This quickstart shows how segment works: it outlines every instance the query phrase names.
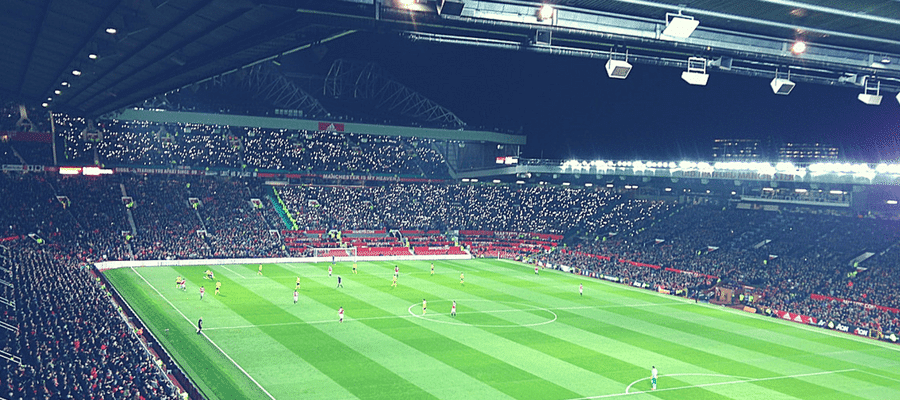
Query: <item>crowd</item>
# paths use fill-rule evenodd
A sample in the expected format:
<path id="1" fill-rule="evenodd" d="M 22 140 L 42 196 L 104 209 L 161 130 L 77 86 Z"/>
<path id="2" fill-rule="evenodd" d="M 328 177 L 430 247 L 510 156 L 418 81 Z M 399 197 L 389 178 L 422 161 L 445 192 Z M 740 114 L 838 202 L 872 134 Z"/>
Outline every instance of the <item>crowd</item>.
<path id="1" fill-rule="evenodd" d="M 96 122 L 56 113 L 57 129 L 64 144 L 63 159 L 69 162 L 96 163 L 107 165 L 151 166 L 180 166 L 259 169 L 263 170 L 312 171 L 320 173 L 388 174 L 409 176 L 445 178 L 449 176 L 443 156 L 431 146 L 435 142 L 430 139 L 394 137 L 335 132 L 253 128 L 191 124 L 163 124 L 144 122 L 108 120 Z M 97 135 L 85 135 L 86 130 Z"/>
<path id="2" fill-rule="evenodd" d="M 10 271 L 9 276 L 13 285 L 10 299 L 15 301 L 14 309 L 4 308 L 4 322 L 19 328 L 16 335 L 4 335 L 3 350 L 21 358 L 21 363 L 5 362 L 0 397 L 11 399 L 151 399 L 177 399 L 176 389 L 157 365 L 109 300 L 105 289 L 84 265 L 57 249 L 26 242 L 5 244 L 11 247 L 0 250 L 0 264 Z"/>
<path id="3" fill-rule="evenodd" d="M 20 336 L 0 342 L 5 351 L 22 357 L 28 367 L 7 369 L 9 398 L 50 397 L 63 392 L 82 399 L 85 392 L 138 394 L 160 399 L 171 393 L 142 354 L 88 272 L 78 267 L 96 260 L 301 256 L 302 246 L 292 249 L 281 233 L 292 223 L 299 229 L 402 229 L 428 231 L 474 230 L 566 234 L 566 240 L 555 249 L 528 254 L 534 262 L 572 267 L 582 273 L 676 293 L 698 293 L 716 284 L 732 288 L 751 287 L 755 296 L 752 306 L 786 311 L 865 328 L 898 332 L 898 314 L 885 307 L 900 308 L 900 270 L 900 227 L 896 222 L 831 213 L 815 213 L 783 206 L 777 211 L 744 210 L 727 201 L 669 202 L 634 199 L 606 189 L 516 185 L 390 184 L 362 187 L 284 186 L 275 190 L 257 180 L 217 177 L 146 175 L 119 175 L 95 177 L 0 173 L 0 191 L 7 212 L 0 213 L 0 245 L 7 247 L 0 256 L 15 289 L 3 288 L 3 296 L 22 303 L 21 309 L 4 309 L 4 320 L 20 328 Z M 813 299 L 816 294 L 849 301 Z M 34 292 L 24 291 L 30 281 Z M 55 301 L 35 302 L 42 297 Z"/>
<path id="4" fill-rule="evenodd" d="M 754 287 L 755 299 L 752 305 L 796 313 L 855 326 L 898 332 L 898 314 L 872 305 L 900 308 L 900 291 L 896 283 L 900 277 L 897 267 L 900 256 L 900 233 L 895 222 L 829 214 L 811 214 L 783 207 L 781 212 L 742 210 L 720 204 L 680 205 L 647 227 L 611 237 L 573 242 L 571 250 L 543 255 L 536 260 L 649 283 L 654 287 L 685 289 L 704 289 L 711 283 L 705 277 L 653 269 L 615 261 L 621 259 L 715 276 L 737 287 Z M 869 259 L 854 263 L 854 258 L 867 251 L 876 254 Z M 814 300 L 811 295 L 822 295 L 844 300 Z M 582 254 L 610 256 L 614 261 L 607 261 Z"/>
<path id="5" fill-rule="evenodd" d="M 353 187 L 289 187 L 282 190 L 280 195 L 301 226 L 310 229 L 324 227 L 351 229 L 396 228 L 446 231 L 464 229 L 528 232 L 541 232 L 561 234 L 588 226 L 592 228 L 599 226 L 619 228 L 606 222 L 599 224 L 591 222 L 601 216 L 620 199 L 620 195 L 604 190 L 574 189 L 545 186 L 526 187 L 428 184 L 391 184 L 383 186 Z M 618 224 L 626 225 L 619 219 Z"/>

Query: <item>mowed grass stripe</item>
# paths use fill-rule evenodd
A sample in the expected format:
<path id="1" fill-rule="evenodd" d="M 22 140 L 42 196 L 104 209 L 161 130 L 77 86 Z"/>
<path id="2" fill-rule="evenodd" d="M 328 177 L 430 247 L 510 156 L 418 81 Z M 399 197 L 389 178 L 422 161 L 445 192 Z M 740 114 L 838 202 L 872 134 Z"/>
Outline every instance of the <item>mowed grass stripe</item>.
<path id="1" fill-rule="evenodd" d="M 742 335 L 759 337 L 792 347 L 801 347 L 815 354 L 824 354 L 834 359 L 846 361 L 883 369 L 891 369 L 897 366 L 900 358 L 900 348 L 889 348 L 890 344 L 854 337 L 846 334 L 809 327 L 775 318 L 729 312 L 714 306 L 688 308 L 691 320 L 717 324 L 727 331 L 738 332 Z"/>
<path id="2" fill-rule="evenodd" d="M 345 399 L 357 398 L 353 394 L 316 368 L 282 345 L 266 333 L 256 328 L 240 330 L 204 330 L 209 338 L 217 344 L 259 382 L 275 399 L 289 399 L 294 398 L 327 400 L 336 398 Z M 247 396 L 255 398 L 260 396 Z"/>
<path id="3" fill-rule="evenodd" d="M 194 332 L 192 326 L 173 310 L 130 269 L 107 270 L 104 274 L 134 310 L 181 367 L 208 397 L 222 399 L 231 399 L 242 398 L 251 394 L 256 397 L 265 395 L 247 379 L 220 353 L 206 344 Z"/>
<path id="4" fill-rule="evenodd" d="M 582 370 L 570 365 L 548 358 L 543 354 L 536 353 L 527 347 L 516 347 L 512 341 L 508 343 L 502 342 L 486 351 L 491 351 L 495 357 L 524 369 L 531 370 L 540 375 L 542 379 L 549 380 L 561 385 L 566 385 L 575 391 L 582 390 L 595 382 L 607 380 L 601 376 L 594 375 L 588 370 Z M 487 335 L 471 330 L 476 328 L 470 327 L 450 326 L 431 322 L 411 320 L 425 329 L 440 332 L 452 339 L 468 342 L 476 346 L 499 341 L 500 337 Z M 375 286 L 370 287 L 371 291 L 382 292 L 386 300 L 378 302 L 383 303 L 390 301 L 397 303 L 401 313 L 405 312 L 411 302 L 415 305 L 414 309 L 417 314 L 421 313 L 420 300 L 414 301 L 420 297 L 427 294 L 408 287 L 398 289 L 384 288 L 380 283 Z M 467 299 L 461 303 L 469 306 L 460 306 L 460 314 L 455 321 L 463 321 L 474 314 L 466 314 L 467 308 L 474 304 L 472 299 Z M 498 323 L 503 324 L 507 320 L 502 321 L 489 315 L 483 315 L 479 322 L 488 323 Z M 449 311 L 449 301 L 437 302 L 444 315 Z M 354 295 L 372 299 L 375 295 L 354 289 Z M 432 300 L 429 305 L 429 314 L 434 315 L 436 301 Z M 386 296 L 400 298 L 399 302 Z M 515 321 L 506 324 L 514 327 Z M 513 315 L 507 313 L 501 315 Z"/>
<path id="5" fill-rule="evenodd" d="M 673 298 L 558 272 L 542 271 L 538 278 L 529 267 L 505 262 L 478 260 L 454 266 L 457 262 L 435 262 L 437 277 L 429 276 L 429 262 L 359 263 L 362 275 L 350 275 L 350 263 L 335 265 L 335 273 L 345 276 L 349 290 L 333 290 L 334 278 L 327 278 L 327 264 L 295 264 L 282 271 L 265 264 L 263 277 L 256 276 L 256 265 L 232 266 L 230 275 L 245 275 L 240 284 L 254 296 L 262 297 L 291 315 L 313 322 L 336 318 L 330 307 L 344 304 L 350 318 L 379 318 L 355 321 L 352 326 L 317 322 L 315 328 L 345 343 L 364 337 L 352 346 L 369 355 L 371 359 L 403 377 L 420 388 L 439 372 L 421 370 L 421 377 L 415 376 L 416 368 L 404 368 L 403 363 L 443 363 L 432 353 L 442 351 L 444 341 L 452 341 L 579 394 L 594 396 L 621 393 L 625 385 L 647 377 L 650 363 L 660 367 L 662 386 L 676 390 L 652 393 L 655 397 L 728 398 L 852 398 L 847 392 L 858 398 L 900 398 L 900 379 L 883 369 L 895 369 L 898 361 L 890 358 L 891 351 L 856 341 L 795 328 L 784 323 L 693 304 L 667 305 Z M 525 328 L 468 327 L 439 324 L 448 320 L 449 304 L 439 300 L 461 299 L 459 321 L 488 325 L 510 325 L 532 322 L 548 316 L 538 306 L 553 309 L 560 317 L 555 323 Z M 238 314 L 215 301 L 203 312 L 216 322 L 248 325 Z M 302 279 L 301 298 L 309 302 L 299 313 L 288 305 L 296 274 Z M 403 315 L 411 303 L 418 314 L 422 297 L 429 299 L 429 320 Z M 720 373 L 736 369 L 762 380 L 751 383 L 726 383 L 734 374 Z M 469 385 L 462 381 L 456 391 L 451 385 L 426 391 L 447 399 L 446 393 L 457 394 Z M 657 336 L 665 336 L 660 346 L 686 345 L 667 353 L 654 346 L 639 347 Z M 773 349 L 756 350 L 771 340 L 797 351 L 783 356 Z M 280 327 L 285 335 L 296 337 L 294 325 L 311 325 L 297 318 Z M 389 290 L 394 263 L 401 266 L 400 288 Z M 528 389 L 511 398 L 558 398 Z M 489 390 L 470 394 L 471 398 L 489 398 L 485 394 L 503 395 L 492 386 L 482 383 Z M 194 289 L 174 300 L 175 304 L 197 302 Z M 858 370 L 833 374 L 830 365 L 847 365 Z M 672 376 L 685 371 L 727 375 L 723 376 Z M 814 366 L 821 366 L 827 374 L 800 376 Z M 233 341 L 241 336 L 227 330 L 214 332 Z M 469 285 L 459 286 L 458 273 L 464 269 Z M 585 283 L 585 297 L 577 296 L 577 284 Z M 625 324 L 627 329 L 616 331 L 605 325 Z M 221 302 L 247 300 L 231 294 Z M 602 327 L 590 330 L 578 326 L 581 322 Z M 749 369 L 723 359 L 759 366 Z M 645 379 L 632 388 L 650 388 Z M 398 360 L 378 362 L 393 354 Z M 277 356 L 279 349 L 264 353 Z M 164 285 L 171 285 L 174 272 Z M 422 350 L 408 343 L 417 341 Z M 704 335 L 707 326 L 714 335 Z M 260 338 L 267 337 L 259 333 L 249 333 Z M 190 333 L 193 329 L 181 318 Z M 590 361 L 598 360 L 592 370 Z M 257 326 L 244 332 L 256 332 Z M 267 346 L 259 342 L 249 346 Z M 226 283 L 226 294 L 232 284 Z"/>
<path id="6" fill-rule="evenodd" d="M 620 318 L 607 319 L 606 324 L 618 324 L 624 327 L 631 325 L 637 327 L 631 332 L 644 332 L 661 331 L 659 336 L 665 336 L 669 344 L 680 346 L 682 350 L 680 354 L 683 361 L 688 356 L 687 361 L 700 367 L 702 366 L 691 359 L 714 360 L 721 362 L 732 360 L 708 352 L 686 347 L 669 340 L 678 332 L 687 333 L 687 329 L 694 329 L 697 325 L 691 325 L 687 328 L 680 328 L 683 323 L 653 310 L 636 308 L 632 309 L 622 309 L 610 308 L 602 311 L 618 315 Z M 724 343 L 714 339 L 709 339 L 691 333 L 688 337 L 683 336 L 681 343 L 704 343 L 714 349 L 728 343 L 728 339 L 733 338 L 735 334 L 720 335 L 720 339 L 725 339 Z M 744 363 L 739 363 L 746 376 L 763 377 L 783 374 L 778 371 L 771 371 Z M 512 284 L 496 282 L 496 285 L 509 294 L 522 292 L 519 287 Z M 818 387 L 806 382 L 807 388 L 824 394 L 830 391 L 839 392 L 835 388 Z M 589 309 L 570 312 L 583 317 L 597 313 Z M 751 346 L 742 344 L 738 341 L 732 341 L 732 345 L 750 351 Z M 553 301 L 550 299 L 562 297 L 559 295 L 549 295 L 537 300 L 544 302 Z M 763 381 L 754 384 L 762 385 L 767 384 L 777 388 L 778 384 L 773 384 L 769 381 Z M 703 328 L 704 332 L 709 331 L 716 332 L 715 328 L 708 326 Z M 559 273 L 550 273 L 557 279 L 563 275 Z M 486 279 L 491 279 L 491 275 L 487 274 Z M 560 323 L 567 323 L 567 320 L 561 320 Z M 766 345 L 759 348 L 766 349 Z M 691 350 L 688 354 L 687 350 Z"/>
<path id="7" fill-rule="evenodd" d="M 514 398 L 534 398 L 536 392 L 547 398 L 567 399 L 581 395 L 517 367 L 495 354 L 489 355 L 443 334 L 419 325 L 415 319 L 405 318 L 365 319 L 357 321 L 379 331 L 470 376 Z M 384 305 L 395 304 L 394 310 L 383 310 L 385 315 L 403 315 L 413 300 L 392 296 L 390 284 L 382 286 L 384 279 L 366 279 L 355 281 L 354 290 L 336 290 L 342 294 L 360 300 L 365 297 L 369 302 Z M 516 355 L 501 350 L 503 358 L 508 358 Z M 417 291 L 415 297 L 422 293 Z M 404 289 L 394 289 L 398 292 Z M 486 342 L 480 341 L 481 346 Z"/>
<path id="8" fill-rule="evenodd" d="M 627 315 L 617 309 L 611 309 L 610 312 L 631 320 L 640 329 L 654 329 L 648 322 L 659 327 L 655 329 L 670 340 L 682 343 L 693 343 L 700 348 L 709 349 L 705 353 L 725 357 L 735 358 L 760 370 L 770 371 L 777 375 L 789 375 L 797 371 L 820 370 L 828 371 L 855 368 L 853 364 L 834 360 L 803 351 L 789 352 L 785 346 L 774 344 L 764 340 L 759 340 L 723 331 L 709 325 L 698 331 L 695 325 L 689 325 L 684 321 L 660 314 L 651 314 L 646 310 L 630 310 L 631 314 Z M 821 382 L 819 386 L 844 393 L 847 398 L 854 394 L 855 388 L 866 387 L 865 383 L 853 380 L 845 376 L 837 375 L 823 381 L 817 377 L 814 381 Z M 751 377 L 765 377 L 754 372 Z M 765 384 L 773 384 L 774 381 L 764 381 Z M 896 392 L 892 394 L 900 397 L 900 392 Z M 816 393 L 827 393 L 827 390 L 820 391 Z M 779 357 L 784 352 L 786 357 Z M 883 395 L 890 395 L 887 390 Z M 780 382 L 774 382 L 780 386 Z"/>
<path id="9" fill-rule="evenodd" d="M 316 323 L 315 327 L 345 344 L 426 391 L 438 397 L 448 399 L 457 398 L 464 399 L 474 397 L 503 399 L 507 396 L 479 380 L 475 379 L 452 367 L 366 324 L 354 322 L 355 305 L 362 302 L 346 295 L 347 290 L 332 288 L 328 279 L 311 279 L 306 288 L 311 292 L 329 292 L 328 301 L 345 305 L 347 312 L 344 324 L 338 324 L 335 318 L 332 323 Z M 280 307 L 300 319 L 318 322 L 321 314 L 335 315 L 336 311 L 332 306 L 324 304 L 312 298 L 306 297 L 297 305 L 288 303 Z M 293 285 L 282 278 L 277 281 L 272 280 L 261 284 L 259 280 L 254 282 L 254 288 L 263 292 L 259 294 L 276 304 L 284 304 L 277 293 L 293 291 Z M 365 309 L 366 315 L 377 318 L 378 314 L 392 316 L 385 311 L 370 306 Z M 282 276 L 293 271 L 279 266 L 273 266 L 269 269 Z M 409 394 L 393 392 L 399 399 Z M 413 332 L 414 336 L 419 336 L 418 332 Z"/>
<path id="10" fill-rule="evenodd" d="M 204 279 L 202 272 L 208 267 L 185 267 L 191 269 L 191 273 L 181 275 L 190 278 L 189 292 L 172 289 L 171 293 L 178 298 L 171 301 L 183 312 L 194 319 L 204 316 L 205 326 L 204 331 L 211 340 L 221 347 L 245 370 L 252 371 L 253 377 L 268 391 L 273 395 L 280 398 L 288 398 L 300 395 L 304 398 L 352 398 L 352 394 L 270 336 L 258 329 L 245 330 L 235 335 L 209 328 L 224 325 L 247 325 L 248 321 L 232 311 L 225 303 L 247 303 L 253 299 L 243 297 L 244 292 L 234 289 L 242 285 L 229 277 L 236 273 L 225 273 L 215 270 L 216 279 L 222 282 L 222 295 L 214 295 L 215 282 Z M 146 268 L 141 271 L 148 280 L 165 283 L 170 279 L 161 271 L 154 268 Z M 211 288 L 202 302 L 194 289 L 201 285 Z M 298 387 L 292 376 L 304 376 L 309 383 Z M 164 293 L 169 293 L 168 286 L 158 287 Z M 277 364 L 271 361 L 277 359 Z"/>
<path id="11" fill-rule="evenodd" d="M 271 302 L 235 283 L 229 290 L 247 299 L 240 303 L 222 303 L 251 323 L 259 325 L 258 329 L 269 336 L 345 388 L 356 397 L 376 399 L 380 398 L 389 399 L 396 398 L 396 393 L 403 393 L 412 398 L 428 399 L 434 397 L 408 381 L 389 371 L 381 365 L 364 356 L 312 326 L 304 324 L 288 326 L 265 326 L 273 321 L 300 321 L 296 317 L 281 309 Z M 186 276 L 196 269 L 189 267 L 181 267 L 175 269 Z"/>
<path id="12" fill-rule="evenodd" d="M 536 299 L 532 297 L 528 299 L 512 294 L 521 290 L 520 287 L 512 285 L 512 283 L 519 283 L 515 280 L 508 280 L 504 283 L 494 281 L 486 284 L 485 280 L 492 279 L 492 273 L 480 274 L 480 284 L 501 290 L 503 292 L 497 292 L 490 297 L 501 297 L 508 301 L 524 303 L 529 302 L 534 303 Z M 623 387 L 628 383 L 633 382 L 637 377 L 646 376 L 649 366 L 654 361 L 648 360 L 648 366 L 640 367 L 617 360 L 613 364 L 619 364 L 618 370 L 625 371 L 618 380 L 623 383 Z M 561 294 L 559 295 L 569 297 L 565 300 L 579 300 L 581 303 L 594 301 L 588 297 L 587 299 L 577 295 L 577 290 L 570 294 Z M 630 347 L 619 344 L 611 347 L 617 354 L 621 353 L 623 347 Z M 572 338 L 568 343 L 572 346 L 578 347 L 575 343 L 586 341 L 584 339 Z M 572 307 L 572 303 L 568 302 L 563 304 L 559 304 L 559 308 L 563 313 L 566 308 Z M 532 274 L 526 274 L 527 278 L 520 279 L 532 279 L 531 277 L 538 279 L 545 279 L 547 278 L 537 277 Z M 675 378 L 666 378 L 672 384 L 678 384 L 679 380 Z M 702 396 L 712 398 L 716 396 L 714 393 L 706 393 Z M 553 329 L 543 326 L 539 328 L 531 328 L 534 330 L 546 329 L 548 330 Z M 548 305 L 548 301 L 538 301 L 538 303 Z M 584 314 L 577 317 L 584 320 Z M 545 335 L 543 340 L 553 336 Z M 572 285 L 572 289 L 577 289 L 577 285 Z M 605 377 L 610 375 L 604 371 Z M 605 306 L 600 304 L 597 309 Z M 566 323 L 562 318 L 559 322 Z M 544 299 L 552 302 L 554 299 Z M 707 391 L 704 389 L 698 389 L 698 391 Z M 622 364 L 629 364 L 623 368 Z M 590 307 L 585 311 L 591 311 Z M 687 385 L 684 381 L 680 383 Z M 707 371 L 713 374 L 714 371 Z M 660 361 L 658 356 L 656 361 Z"/>
<path id="13" fill-rule="evenodd" d="M 797 328 L 785 330 L 782 334 L 769 332 L 769 336 L 777 336 L 773 339 L 761 340 L 744 333 L 739 329 L 730 330 L 714 328 L 708 324 L 703 330 L 703 338 L 717 337 L 719 342 L 725 342 L 756 353 L 766 353 L 768 357 L 755 357 L 754 353 L 746 353 L 739 350 L 735 351 L 735 355 L 742 360 L 752 361 L 762 365 L 777 365 L 781 368 L 769 368 L 776 372 L 788 373 L 797 370 L 795 363 L 827 370 L 834 370 L 844 368 L 849 365 L 855 367 L 868 366 L 870 359 L 859 361 L 864 354 L 839 350 L 843 348 L 827 347 L 828 353 L 823 355 L 816 351 L 805 350 L 810 347 L 815 347 L 816 342 L 797 337 L 798 334 L 807 337 L 814 335 Z M 666 319 L 661 325 L 668 327 L 689 327 L 700 321 L 696 318 L 692 318 L 689 314 L 695 310 L 709 308 L 701 305 L 701 307 L 676 307 L 661 318 Z M 610 311 L 625 317 L 632 318 L 640 323 L 661 319 L 652 317 L 660 310 L 650 309 L 611 309 Z M 861 382 L 856 382 L 844 376 L 828 380 L 826 386 L 835 389 L 856 388 L 867 387 Z M 900 397 L 900 393 L 889 390 L 882 390 L 881 396 Z M 857 349 L 861 343 L 851 340 L 844 340 L 843 343 Z M 895 367 L 898 362 L 895 358 L 889 361 L 886 359 L 874 360 L 890 362 L 885 368 Z M 719 325 L 724 322 L 711 318 L 706 322 Z M 733 318 L 755 319 L 748 316 L 728 315 Z M 858 393 L 857 389 L 846 389 L 850 393 Z M 678 317 L 682 323 L 677 322 L 671 317 Z M 698 340 L 695 336 L 684 340 Z M 681 329 L 686 333 L 694 333 Z M 714 310 L 722 314 L 721 310 Z M 734 341 L 732 337 L 740 339 Z M 869 345 L 870 349 L 875 346 Z M 639 293 L 645 295 L 650 293 Z"/>
<path id="14" fill-rule="evenodd" d="M 473 326 L 444 328 L 449 331 L 461 332 L 465 339 L 474 339 L 476 343 L 493 342 L 503 339 L 507 341 L 505 345 L 501 343 L 503 354 L 497 357 L 503 357 L 518 365 L 528 362 L 533 362 L 521 368 L 534 368 L 542 372 L 544 378 L 562 384 L 568 384 L 572 390 L 584 393 L 585 389 L 591 394 L 621 391 L 630 383 L 648 374 L 649 366 L 638 366 L 620 361 L 604 354 L 581 346 L 574 342 L 564 341 L 550 335 L 526 328 L 480 328 Z M 508 318 L 515 313 L 492 313 L 482 315 L 477 322 L 489 325 L 505 325 L 514 326 L 519 322 L 514 318 Z M 405 301 L 415 303 L 415 299 L 428 294 L 414 289 L 400 290 L 387 290 L 379 286 L 372 289 L 386 292 L 393 296 L 403 295 Z M 612 380 L 596 373 L 600 364 L 622 373 L 617 380 Z M 481 302 L 475 299 L 468 299 L 463 303 L 471 306 L 485 303 L 490 307 L 497 307 L 493 300 Z M 418 323 L 424 327 L 434 330 L 441 330 L 440 323 Z M 601 382 L 605 385 L 591 387 L 587 382 Z M 492 298 L 501 297 L 502 293 L 493 292 Z M 717 398 L 714 394 L 708 393 L 705 398 Z M 463 321 L 466 315 L 460 315 L 456 321 Z M 535 312 L 531 307 L 525 313 Z M 417 305 L 416 314 L 421 310 Z M 423 285 L 411 285 L 419 288 Z M 482 330 L 481 333 L 472 329 Z"/>

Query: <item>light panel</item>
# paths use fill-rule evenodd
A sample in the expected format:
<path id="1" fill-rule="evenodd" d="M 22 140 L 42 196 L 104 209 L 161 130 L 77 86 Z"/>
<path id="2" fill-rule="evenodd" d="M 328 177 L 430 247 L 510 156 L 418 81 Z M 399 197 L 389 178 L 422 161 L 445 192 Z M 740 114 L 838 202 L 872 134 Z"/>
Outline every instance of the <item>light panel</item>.
<path id="1" fill-rule="evenodd" d="M 788 95 L 792 91 L 796 84 L 788 79 L 779 78 L 775 78 L 769 83 L 774 93 L 780 95 Z"/>
<path id="2" fill-rule="evenodd" d="M 667 14 L 667 25 L 665 29 L 662 33 L 662 35 L 670 38 L 684 39 L 689 37 L 699 25 L 699 21 L 694 19 L 693 17 L 677 14 Z"/>
<path id="3" fill-rule="evenodd" d="M 606 64 L 606 69 L 607 73 L 610 78 L 622 79 L 626 79 L 632 68 L 632 65 L 626 61 L 610 59 Z"/>

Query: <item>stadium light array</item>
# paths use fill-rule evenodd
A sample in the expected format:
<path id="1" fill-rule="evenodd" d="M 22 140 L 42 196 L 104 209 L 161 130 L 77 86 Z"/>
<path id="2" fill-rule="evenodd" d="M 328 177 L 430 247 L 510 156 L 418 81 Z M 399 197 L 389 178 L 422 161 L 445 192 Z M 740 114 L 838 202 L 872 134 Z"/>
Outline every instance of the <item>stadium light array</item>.
<path id="1" fill-rule="evenodd" d="M 889 174 L 900 175 L 900 164 L 892 164 L 888 165 L 888 164 L 881 163 L 876 166 L 875 171 L 881 174 Z"/>
<path id="2" fill-rule="evenodd" d="M 773 93 L 780 95 L 788 95 L 793 89 L 796 85 L 795 83 L 788 78 L 781 78 L 777 77 L 777 71 L 776 76 L 770 83 Z"/>
<path id="3" fill-rule="evenodd" d="M 858 99 L 865 104 L 870 105 L 880 105 L 883 97 L 880 93 L 880 81 L 876 81 L 873 83 L 871 78 L 870 80 L 868 76 L 863 78 L 864 92 L 858 95 Z"/>
<path id="4" fill-rule="evenodd" d="M 683 80 L 691 85 L 698 86 L 704 86 L 707 84 L 709 76 L 706 72 L 707 61 L 705 58 L 693 57 L 689 57 L 687 65 L 687 70 L 682 72 L 681 76 Z"/>
<path id="5" fill-rule="evenodd" d="M 886 204 L 893 205 L 897 205 L 898 203 L 898 201 L 896 200 L 888 200 L 887 199 Z"/>
<path id="6" fill-rule="evenodd" d="M 794 42 L 792 46 L 791 47 L 791 52 L 796 55 L 802 54 L 803 53 L 807 50 L 807 46 L 805 42 L 801 41 L 797 40 L 799 41 Z"/>
<path id="7" fill-rule="evenodd" d="M 537 12 L 537 16 L 538 20 L 543 21 L 549 20 L 553 18 L 555 13 L 555 9 L 549 4 L 544 4 L 539 8 Z"/>
<path id="8" fill-rule="evenodd" d="M 694 17 L 681 14 L 666 13 L 666 27 L 662 33 L 662 38 L 675 39 L 685 39 L 689 37 L 699 25 L 699 20 L 694 19 Z"/>
<path id="9" fill-rule="evenodd" d="M 611 52 L 610 57 L 605 66 L 606 71 L 609 78 L 622 79 L 626 79 L 632 68 L 632 64 L 628 63 L 627 52 L 624 56 L 624 59 L 616 59 L 616 53 Z"/>

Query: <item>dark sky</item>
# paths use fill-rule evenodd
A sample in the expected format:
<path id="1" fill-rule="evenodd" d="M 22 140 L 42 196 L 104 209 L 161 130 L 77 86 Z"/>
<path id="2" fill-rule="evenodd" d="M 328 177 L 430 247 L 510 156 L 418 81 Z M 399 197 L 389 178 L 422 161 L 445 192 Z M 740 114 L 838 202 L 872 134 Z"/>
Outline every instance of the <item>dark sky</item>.
<path id="1" fill-rule="evenodd" d="M 482 125 L 523 132 L 529 138 L 523 156 L 530 158 L 631 159 L 662 160 L 709 159 L 714 138 L 740 138 L 771 139 L 775 142 L 822 142 L 839 146 L 844 157 L 853 161 L 900 161 L 900 106 L 892 93 L 886 93 L 881 106 L 866 106 L 855 98 L 862 90 L 799 83 L 789 96 L 779 96 L 772 93 L 768 79 L 751 78 L 713 71 L 706 87 L 691 86 L 681 80 L 679 69 L 636 64 L 626 80 L 611 79 L 606 76 L 602 60 L 429 43 L 414 43 L 396 36 L 359 33 L 328 44 L 323 58 L 317 62 L 307 53 L 298 54 L 306 64 L 300 68 L 324 74 L 335 57 L 377 62 L 396 79 L 451 110 L 471 126 Z"/>

